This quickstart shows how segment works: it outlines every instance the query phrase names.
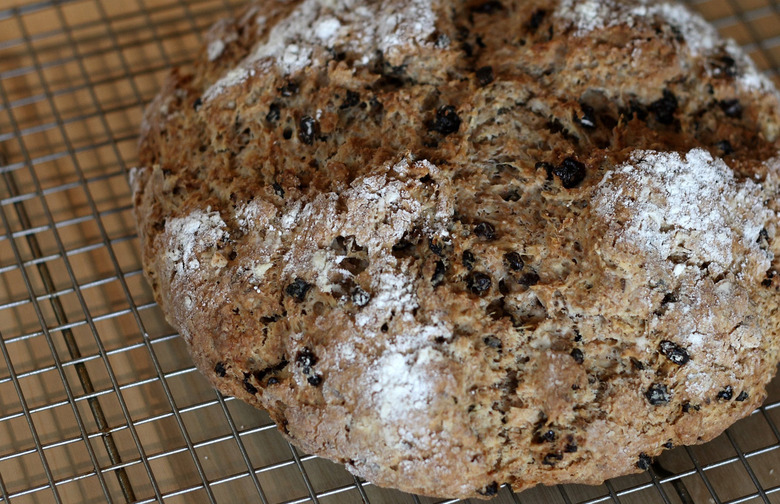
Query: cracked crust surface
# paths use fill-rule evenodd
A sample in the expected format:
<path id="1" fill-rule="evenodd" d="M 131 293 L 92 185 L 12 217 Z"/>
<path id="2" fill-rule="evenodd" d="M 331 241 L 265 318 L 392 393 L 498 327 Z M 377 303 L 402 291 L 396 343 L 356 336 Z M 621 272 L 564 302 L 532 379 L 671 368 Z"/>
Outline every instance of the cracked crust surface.
<path id="1" fill-rule="evenodd" d="M 520 490 L 539 484 L 593 483 L 643 468 L 666 447 L 707 441 L 760 404 L 778 361 L 777 229 L 780 182 L 779 95 L 735 47 L 678 5 L 643 1 L 292 1 L 254 2 L 235 18 L 217 22 L 193 67 L 174 70 L 145 114 L 140 144 L 140 166 L 131 173 L 146 275 L 168 319 L 186 339 L 196 364 L 217 389 L 268 410 L 286 437 L 308 452 L 331 458 L 374 483 L 428 495 L 453 497 L 490 496 L 505 482 Z"/>

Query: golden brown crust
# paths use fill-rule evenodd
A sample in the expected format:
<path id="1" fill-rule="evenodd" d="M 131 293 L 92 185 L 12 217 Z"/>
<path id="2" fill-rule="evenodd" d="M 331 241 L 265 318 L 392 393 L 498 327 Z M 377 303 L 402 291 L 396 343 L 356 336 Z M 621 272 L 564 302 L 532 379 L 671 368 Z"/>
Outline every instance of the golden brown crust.
<path id="1" fill-rule="evenodd" d="M 541 483 L 593 483 L 643 467 L 666 447 L 707 441 L 760 404 L 778 360 L 777 212 L 780 183 L 779 96 L 736 49 L 678 6 L 641 1 L 479 2 L 388 0 L 381 2 L 279 2 L 266 0 L 213 27 L 193 69 L 175 69 L 145 115 L 140 145 L 141 167 L 131 173 L 146 273 L 168 318 L 188 342 L 196 365 L 219 390 L 268 410 L 284 434 L 303 449 L 336 460 L 375 483 L 429 495 L 461 497 L 492 495 L 503 482 L 519 490 Z"/>

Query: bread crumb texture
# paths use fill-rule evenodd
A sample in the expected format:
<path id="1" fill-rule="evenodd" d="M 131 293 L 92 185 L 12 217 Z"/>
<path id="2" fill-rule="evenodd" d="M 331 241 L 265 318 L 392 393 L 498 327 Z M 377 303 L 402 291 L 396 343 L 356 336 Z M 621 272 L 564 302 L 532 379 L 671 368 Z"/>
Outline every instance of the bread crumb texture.
<path id="1" fill-rule="evenodd" d="M 778 192 L 780 188 L 780 102 L 773 86 L 732 42 L 721 40 L 710 26 L 678 4 L 633 0 L 539 1 L 269 0 L 250 4 L 236 17 L 213 25 L 193 66 L 174 69 L 144 115 L 138 166 L 130 173 L 146 274 L 167 317 L 186 340 L 198 369 L 221 391 L 268 410 L 284 435 L 304 450 L 334 460 L 375 483 L 422 494 L 451 497 L 490 497 L 506 482 L 519 491 L 537 484 L 590 483 L 645 468 L 664 448 L 707 441 L 759 405 L 778 362 Z"/>

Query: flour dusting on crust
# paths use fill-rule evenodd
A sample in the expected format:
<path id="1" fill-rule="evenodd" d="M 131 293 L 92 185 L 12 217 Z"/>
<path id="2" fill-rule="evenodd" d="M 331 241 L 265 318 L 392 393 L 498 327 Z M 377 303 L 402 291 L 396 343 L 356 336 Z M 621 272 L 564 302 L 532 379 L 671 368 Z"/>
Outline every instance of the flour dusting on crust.
<path id="1" fill-rule="evenodd" d="M 218 212 L 196 210 L 186 216 L 172 219 L 166 223 L 165 233 L 170 237 L 171 249 L 165 254 L 171 269 L 178 276 L 177 281 L 188 280 L 201 269 L 201 254 L 209 252 L 213 253 L 220 241 L 227 239 L 226 227 Z"/>
<path id="2" fill-rule="evenodd" d="M 427 349 L 415 355 L 410 359 L 400 353 L 394 352 L 389 353 L 381 358 L 375 367 L 374 373 L 376 380 L 371 390 L 377 398 L 379 416 L 384 420 L 392 422 L 411 413 L 424 412 L 430 400 L 432 377 L 425 366 L 426 362 L 431 359 L 432 349 Z"/>
<path id="3" fill-rule="evenodd" d="M 763 205 L 767 193 L 752 180 L 737 181 L 733 172 L 722 159 L 713 157 L 704 149 L 693 149 L 683 156 L 675 152 L 637 151 L 629 161 L 606 175 L 594 196 L 595 212 L 610 224 L 601 253 L 609 263 L 622 264 L 627 256 L 639 255 L 645 259 L 646 283 L 666 285 L 670 302 L 665 308 L 666 325 L 662 327 L 657 319 L 651 319 L 648 330 L 663 330 L 667 338 L 685 350 L 691 358 L 686 367 L 686 380 L 670 393 L 683 394 L 689 400 L 702 401 L 718 392 L 719 380 L 713 379 L 713 367 L 722 369 L 728 380 L 739 374 L 741 364 L 732 360 L 729 346 L 747 349 L 758 347 L 763 336 L 759 325 L 750 317 L 746 292 L 736 282 L 758 284 L 772 264 L 773 254 L 759 246 L 761 232 L 774 234 L 777 215 Z"/>
<path id="4" fill-rule="evenodd" d="M 430 0 L 416 0 L 360 2 L 356 0 L 306 0 L 285 19 L 276 24 L 270 31 L 265 41 L 258 43 L 253 52 L 206 91 L 203 100 L 208 101 L 230 87 L 245 81 L 255 71 L 266 71 L 270 68 L 269 64 L 275 64 L 283 74 L 292 74 L 306 67 L 324 64 L 316 55 L 325 55 L 324 48 L 346 51 L 357 56 L 359 64 L 368 65 L 376 56 L 377 51 L 390 55 L 396 48 L 413 44 L 425 44 L 427 38 L 434 30 L 435 19 Z"/>
<path id="5" fill-rule="evenodd" d="M 620 25 L 635 26 L 639 20 L 657 18 L 670 25 L 681 35 L 687 48 L 693 56 L 706 56 L 721 50 L 726 52 L 739 65 L 740 71 L 738 81 L 743 88 L 772 93 L 774 87 L 768 77 L 761 73 L 754 64 L 733 41 L 722 39 L 715 28 L 704 20 L 701 16 L 692 12 L 683 5 L 669 2 L 656 2 L 652 0 L 635 0 L 630 2 L 618 0 L 561 0 L 555 12 L 556 17 L 575 26 L 577 36 L 584 36 L 593 31 Z M 712 73 L 720 72 L 720 68 L 707 68 Z"/>
<path id="6" fill-rule="evenodd" d="M 749 244 L 752 255 L 739 261 L 750 260 L 756 261 L 766 270 L 771 260 L 756 242 L 762 229 L 771 223 L 774 215 L 764 207 L 759 188 L 750 179 L 738 185 L 731 170 L 722 159 L 715 159 L 705 150 L 694 148 L 683 157 L 676 153 L 662 153 L 650 151 L 635 152 L 628 163 L 605 176 L 596 197 L 596 212 L 606 218 L 612 216 L 628 219 L 614 237 L 616 246 L 634 246 L 656 260 L 671 261 L 676 252 L 693 264 L 713 263 L 723 270 L 737 266 L 732 250 L 735 243 Z"/>
<path id="7" fill-rule="evenodd" d="M 657 17 L 679 29 L 689 48 L 695 55 L 713 50 L 719 45 L 720 39 L 716 30 L 699 16 L 679 4 L 669 3 L 660 3 L 649 0 L 638 0 L 631 2 L 612 0 L 561 0 L 555 15 L 574 24 L 578 36 L 583 36 L 593 31 L 623 24 L 633 28 L 639 19 Z"/>
<path id="8" fill-rule="evenodd" d="M 218 212 L 207 209 L 205 211 L 197 209 L 184 216 L 170 219 L 166 222 L 164 235 L 165 249 L 161 270 L 171 282 L 171 290 L 175 292 L 174 296 L 181 300 L 182 308 L 187 311 L 206 307 L 208 299 L 197 294 L 203 283 L 208 281 L 210 277 L 226 266 L 228 261 L 218 251 L 220 245 L 229 239 L 225 223 Z M 193 337 L 186 328 L 181 328 L 182 335 L 188 342 Z"/>

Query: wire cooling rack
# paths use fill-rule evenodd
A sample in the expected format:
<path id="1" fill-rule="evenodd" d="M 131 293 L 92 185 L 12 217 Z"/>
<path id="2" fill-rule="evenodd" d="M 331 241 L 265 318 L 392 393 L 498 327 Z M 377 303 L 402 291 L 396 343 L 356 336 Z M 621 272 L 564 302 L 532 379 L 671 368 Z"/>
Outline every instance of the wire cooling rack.
<path id="1" fill-rule="evenodd" d="M 299 452 L 280 437 L 266 414 L 213 391 L 191 364 L 181 340 L 165 322 L 142 275 L 126 172 L 135 162 L 135 144 L 143 106 L 155 95 L 169 66 L 187 63 L 208 25 L 237 9 L 238 0 L 75 0 L 41 1 L 0 0 L 0 319 L 0 501 L 17 503 L 168 502 L 358 503 L 443 502 L 378 488 L 349 474 L 340 466 Z M 780 503 L 780 381 L 774 381 L 765 405 L 708 445 L 674 449 L 660 457 L 649 472 L 612 480 L 598 487 L 574 486 L 538 488 L 517 495 L 503 487 L 494 502 L 507 503 Z M 711 0 L 692 3 L 726 35 L 735 38 L 776 81 L 780 58 L 780 9 L 776 0 Z"/>

